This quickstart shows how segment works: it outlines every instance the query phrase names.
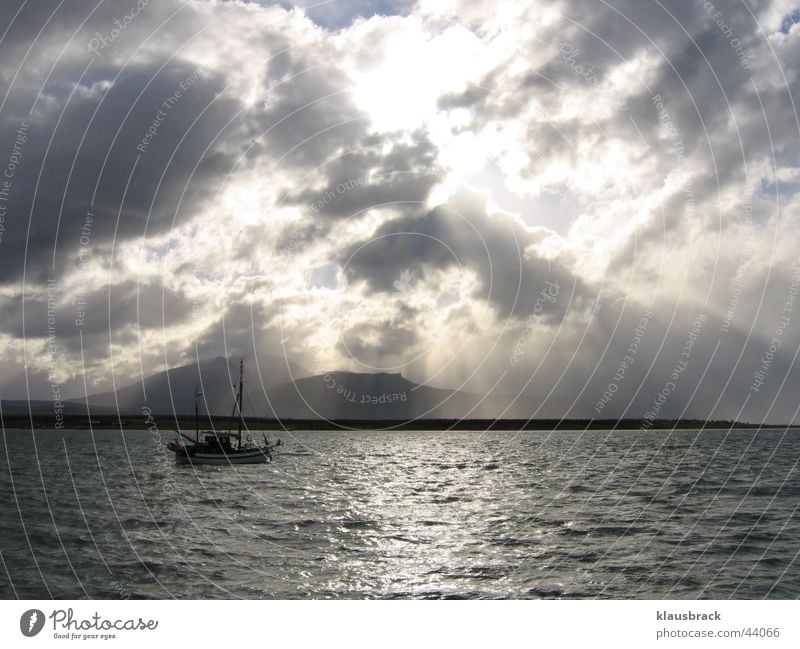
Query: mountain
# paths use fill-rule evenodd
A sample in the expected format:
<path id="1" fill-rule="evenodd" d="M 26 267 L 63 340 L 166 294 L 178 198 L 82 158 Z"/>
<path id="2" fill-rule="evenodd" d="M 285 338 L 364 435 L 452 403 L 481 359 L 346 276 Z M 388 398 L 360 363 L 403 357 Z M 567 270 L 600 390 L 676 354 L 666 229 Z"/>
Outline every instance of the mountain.
<path id="1" fill-rule="evenodd" d="M 112 408 L 124 413 L 141 413 L 144 407 L 148 407 L 154 414 L 193 414 L 195 386 L 204 394 L 199 400 L 201 411 L 218 415 L 230 414 L 235 396 L 234 384 L 238 379 L 239 359 L 218 357 L 198 363 L 193 363 L 154 374 L 144 380 L 111 392 L 88 396 L 87 400 L 92 407 Z M 309 372 L 292 362 L 280 357 L 267 356 L 259 358 L 259 367 L 264 386 L 268 390 L 291 381 L 293 377 L 307 377 Z M 246 368 L 245 385 L 249 394 L 261 393 L 262 388 L 258 370 L 253 366 Z"/>
<path id="2" fill-rule="evenodd" d="M 268 391 L 266 396 L 254 403 L 252 414 L 256 416 L 305 419 L 325 418 L 330 419 L 457 419 L 464 418 L 479 419 L 500 417 L 509 418 L 526 418 L 531 416 L 534 410 L 531 398 L 521 399 L 508 409 L 511 397 L 494 396 L 487 398 L 471 393 L 430 387 L 414 383 L 397 374 L 385 373 L 366 374 L 339 371 L 301 379 Z"/>
<path id="3" fill-rule="evenodd" d="M 405 419 L 417 417 L 434 417 L 441 416 L 434 412 L 436 405 L 450 397 L 459 399 L 459 395 L 450 391 L 424 387 L 407 380 L 399 374 L 378 373 L 370 374 L 343 372 L 331 372 L 326 374 L 305 378 L 276 387 L 252 404 L 253 414 L 258 416 L 303 419 Z M 459 410 L 464 411 L 465 404 L 459 404 Z"/>
<path id="4" fill-rule="evenodd" d="M 268 357 L 260 361 L 263 387 L 255 367 L 245 367 L 244 412 L 251 417 L 290 419 L 351 419 L 355 420 L 416 419 L 488 419 L 492 418 L 525 419 L 532 416 L 541 401 L 531 396 L 524 396 L 511 405 L 512 397 L 497 396 L 485 397 L 474 393 L 430 387 L 407 380 L 399 373 L 358 373 L 339 371 L 313 376 L 297 365 L 278 357 Z M 145 406 L 155 414 L 189 415 L 194 412 L 194 390 L 197 385 L 203 393 L 200 403 L 200 414 L 232 415 L 238 377 L 238 360 L 220 357 L 155 374 L 140 382 L 109 392 L 88 397 L 89 404 L 95 409 L 119 408 L 121 413 L 140 414 Z M 550 403 L 548 408 L 538 410 L 537 417 L 558 417 L 564 411 L 563 404 Z"/>

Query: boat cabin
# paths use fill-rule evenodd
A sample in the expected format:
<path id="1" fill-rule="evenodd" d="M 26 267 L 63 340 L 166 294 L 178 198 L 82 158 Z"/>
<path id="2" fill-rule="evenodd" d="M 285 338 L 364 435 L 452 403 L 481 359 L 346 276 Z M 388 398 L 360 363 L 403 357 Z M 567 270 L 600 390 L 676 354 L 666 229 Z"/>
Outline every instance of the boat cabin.
<path id="1" fill-rule="evenodd" d="M 238 439 L 238 435 L 236 433 L 224 432 L 220 431 L 205 436 L 204 440 L 205 442 L 203 450 L 207 452 L 230 452 L 233 448 L 232 443 L 232 439 Z"/>

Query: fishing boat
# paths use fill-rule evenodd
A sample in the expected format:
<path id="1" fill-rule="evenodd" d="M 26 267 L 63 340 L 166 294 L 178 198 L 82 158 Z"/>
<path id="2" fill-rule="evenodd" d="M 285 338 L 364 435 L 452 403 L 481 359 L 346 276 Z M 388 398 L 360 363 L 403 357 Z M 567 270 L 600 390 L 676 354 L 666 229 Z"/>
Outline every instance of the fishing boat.
<path id="1" fill-rule="evenodd" d="M 178 430 L 176 439 L 166 446 L 175 453 L 176 465 L 208 465 L 253 464 L 265 463 L 273 460 L 273 451 L 282 444 L 279 438 L 276 443 L 272 443 L 263 435 L 264 446 L 254 444 L 251 434 L 247 433 L 243 436 L 244 421 L 243 406 L 244 364 L 242 359 L 240 363 L 236 397 L 233 409 L 232 418 L 238 411 L 238 429 L 234 431 L 199 431 L 199 411 L 198 398 L 203 394 L 195 387 L 195 430 L 193 436 Z"/>

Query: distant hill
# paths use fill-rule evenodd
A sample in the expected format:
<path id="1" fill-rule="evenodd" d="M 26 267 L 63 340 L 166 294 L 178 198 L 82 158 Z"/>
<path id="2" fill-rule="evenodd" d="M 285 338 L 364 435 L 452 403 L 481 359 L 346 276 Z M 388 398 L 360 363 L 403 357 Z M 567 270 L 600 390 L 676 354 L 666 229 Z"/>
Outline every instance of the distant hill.
<path id="1" fill-rule="evenodd" d="M 337 419 L 360 420 L 413 419 L 489 419 L 501 417 L 509 419 L 528 419 L 535 411 L 540 402 L 532 396 L 521 397 L 509 408 L 512 397 L 492 396 L 488 398 L 473 393 L 424 386 L 408 380 L 398 373 L 358 373 L 339 371 L 314 376 L 290 362 L 291 376 L 285 359 L 274 357 L 260 363 L 264 382 L 263 387 L 255 367 L 247 366 L 245 374 L 244 409 L 247 417 L 290 419 Z M 120 413 L 139 414 L 146 405 L 154 414 L 191 415 L 194 411 L 194 386 L 198 385 L 204 395 L 199 401 L 201 414 L 231 415 L 235 396 L 235 383 L 238 378 L 238 359 L 217 358 L 151 375 L 144 382 L 144 390 L 139 382 L 112 392 L 88 396 L 88 401 L 93 409 L 115 409 L 118 402 Z M 563 413 L 564 404 L 551 403 L 538 411 L 537 417 L 558 417 Z"/>
<path id="2" fill-rule="evenodd" d="M 368 374 L 345 372 L 332 372 L 328 374 L 309 377 L 276 387 L 252 403 L 253 416 L 305 419 L 311 418 L 376 419 L 389 418 L 394 419 L 413 418 L 452 395 L 451 391 L 422 387 L 404 378 L 399 374 L 378 373 Z"/>
<path id="3" fill-rule="evenodd" d="M 111 392 L 88 396 L 87 400 L 92 407 L 119 409 L 123 413 L 141 413 L 143 407 L 148 407 L 154 414 L 193 414 L 195 386 L 204 394 L 199 400 L 201 412 L 209 412 L 216 415 L 229 414 L 233 405 L 235 392 L 233 386 L 238 379 L 239 359 L 218 357 L 212 359 L 186 365 L 151 375 L 142 382 L 138 382 Z M 290 381 L 293 377 L 307 377 L 309 372 L 292 362 L 280 357 L 267 356 L 259 359 L 259 367 L 265 388 L 270 389 Z M 260 392 L 262 388 L 257 368 L 251 366 L 246 368 L 245 383 L 248 395 Z"/>
<path id="4" fill-rule="evenodd" d="M 254 404 L 253 416 L 306 419 L 323 417 L 327 419 L 407 419 L 424 418 L 428 419 L 493 418 L 501 416 L 505 418 L 526 418 L 532 416 L 534 404 L 529 396 L 507 409 L 511 398 L 494 396 L 489 398 L 466 392 L 428 387 L 407 380 L 400 374 L 381 373 L 369 374 L 338 371 L 299 380 L 268 391 L 267 396 Z"/>
<path id="5" fill-rule="evenodd" d="M 309 377 L 274 388 L 266 396 L 252 404 L 254 416 L 306 419 L 310 418 L 375 419 L 403 419 L 421 416 L 426 410 L 434 409 L 448 398 L 453 398 L 460 402 L 452 409 L 463 411 L 467 403 L 461 403 L 463 396 L 452 391 L 423 387 L 404 378 L 399 374 L 378 373 L 370 374 L 343 372 L 332 372 L 327 374 Z M 437 413 L 431 412 L 429 417 L 437 417 Z"/>
<path id="6" fill-rule="evenodd" d="M 15 417 L 31 415 L 37 416 L 41 415 L 46 416 L 52 416 L 56 413 L 53 400 L 2 400 L 0 403 L 0 410 L 4 417 Z M 87 411 L 85 402 L 81 401 L 63 401 L 61 405 L 62 414 L 65 416 L 75 415 L 79 416 L 86 415 Z M 112 408 L 98 408 L 91 413 L 94 414 L 113 414 L 117 411 Z"/>

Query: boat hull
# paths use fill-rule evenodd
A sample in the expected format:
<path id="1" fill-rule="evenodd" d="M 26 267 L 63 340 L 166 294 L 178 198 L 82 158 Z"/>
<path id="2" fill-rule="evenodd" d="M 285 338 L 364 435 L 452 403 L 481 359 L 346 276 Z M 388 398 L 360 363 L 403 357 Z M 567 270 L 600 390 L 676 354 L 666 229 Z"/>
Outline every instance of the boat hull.
<path id="1" fill-rule="evenodd" d="M 242 464 L 261 464 L 266 463 L 271 459 L 267 451 L 260 449 L 254 449 L 251 451 L 236 451 L 229 453 L 215 453 L 193 452 L 182 451 L 176 452 L 176 464 L 181 465 L 219 465 Z"/>

